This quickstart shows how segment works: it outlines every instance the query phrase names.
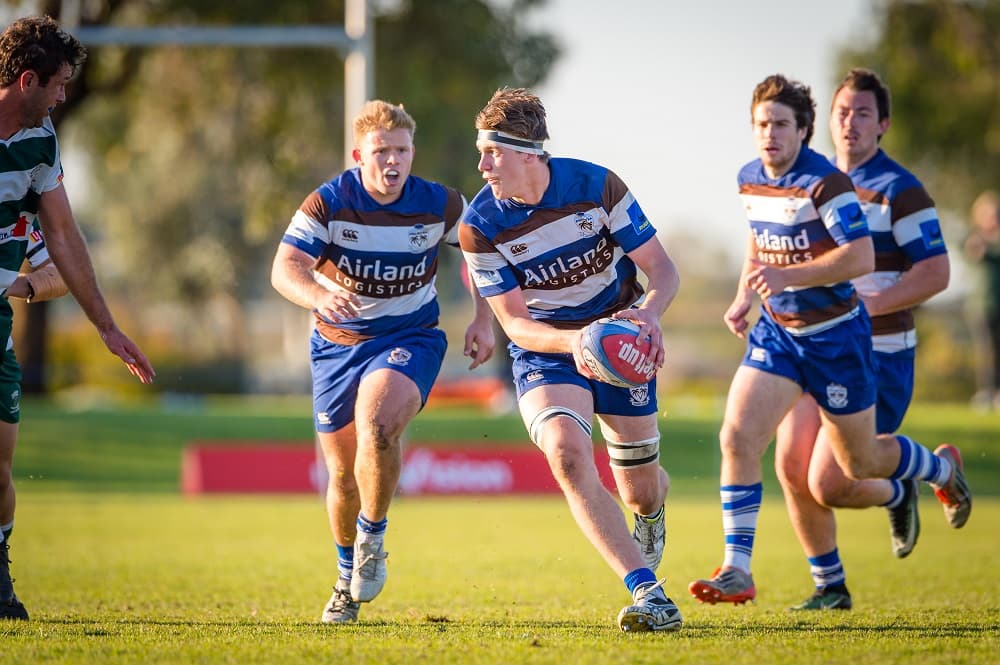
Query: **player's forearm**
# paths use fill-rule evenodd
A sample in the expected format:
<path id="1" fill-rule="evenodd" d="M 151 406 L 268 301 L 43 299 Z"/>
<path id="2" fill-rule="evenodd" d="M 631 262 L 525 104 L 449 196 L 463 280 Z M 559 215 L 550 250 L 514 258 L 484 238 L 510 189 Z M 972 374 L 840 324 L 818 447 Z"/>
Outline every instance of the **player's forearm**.
<path id="1" fill-rule="evenodd" d="M 572 340 L 576 331 L 558 329 L 550 325 L 525 317 L 512 317 L 500 322 L 508 337 L 516 344 L 525 349 L 541 353 L 572 353 Z"/>
<path id="2" fill-rule="evenodd" d="M 926 301 L 947 288 L 950 277 L 950 268 L 948 256 L 943 254 L 916 263 L 908 270 L 902 273 L 899 280 L 891 286 L 877 292 L 861 292 L 870 315 L 877 316 L 912 308 Z"/>
<path id="3" fill-rule="evenodd" d="M 787 266 L 782 269 L 787 276 L 789 286 L 804 288 L 846 282 L 874 271 L 874 249 L 870 236 L 854 240 L 831 251 L 810 262 Z"/>

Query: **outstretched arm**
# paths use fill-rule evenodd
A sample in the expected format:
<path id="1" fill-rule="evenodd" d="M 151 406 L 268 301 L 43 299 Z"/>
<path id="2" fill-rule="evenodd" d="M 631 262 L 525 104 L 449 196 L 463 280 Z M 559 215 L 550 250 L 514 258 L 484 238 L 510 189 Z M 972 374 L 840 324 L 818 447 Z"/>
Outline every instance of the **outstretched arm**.
<path id="1" fill-rule="evenodd" d="M 66 284 L 110 351 L 123 360 L 130 372 L 144 383 L 151 383 L 156 374 L 149 361 L 135 343 L 118 328 L 100 290 L 85 240 L 74 218 L 64 187 L 60 185 L 42 194 L 39 206 L 39 216 L 42 226 L 48 251 Z"/>

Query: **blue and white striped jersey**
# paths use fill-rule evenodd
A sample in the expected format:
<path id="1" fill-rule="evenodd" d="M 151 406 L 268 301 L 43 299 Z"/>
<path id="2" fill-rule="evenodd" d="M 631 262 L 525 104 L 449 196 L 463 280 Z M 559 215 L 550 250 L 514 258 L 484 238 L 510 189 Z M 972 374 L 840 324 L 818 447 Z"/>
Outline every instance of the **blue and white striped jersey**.
<path id="1" fill-rule="evenodd" d="M 916 177 L 880 149 L 871 159 L 849 172 L 866 215 L 876 254 L 874 273 L 852 280 L 860 295 L 881 291 L 899 281 L 901 274 L 918 262 L 947 252 L 934 202 Z M 876 351 L 890 353 L 915 347 L 917 342 L 912 310 L 908 309 L 872 318 L 873 344 Z"/>
<path id="2" fill-rule="evenodd" d="M 318 331 L 331 342 L 349 345 L 390 332 L 437 325 L 439 314 L 435 282 L 438 265 L 438 246 L 442 241 L 457 247 L 458 222 L 466 206 L 465 198 L 454 189 L 410 175 L 398 200 L 388 205 L 379 204 L 364 190 L 359 168 L 352 168 L 324 184 L 307 197 L 293 217 L 282 240 L 317 259 L 314 269 L 318 281 L 329 288 L 350 291 L 360 299 L 359 317 L 335 325 L 315 312 Z"/>
<path id="3" fill-rule="evenodd" d="M 576 328 L 634 304 L 643 294 L 634 262 L 625 255 L 655 236 L 656 231 L 623 181 L 609 169 L 587 162 L 568 158 L 551 158 L 548 163 L 551 180 L 538 205 L 522 205 L 510 199 L 496 200 L 488 184 L 476 195 L 464 216 L 458 236 L 475 284 L 483 298 L 521 288 L 532 318 L 560 328 Z"/>
<path id="4" fill-rule="evenodd" d="M 869 235 L 867 223 L 851 180 L 820 154 L 803 145 L 792 169 L 777 179 L 769 179 L 759 158 L 743 166 L 738 176 L 739 192 L 756 242 L 756 259 L 779 267 L 813 261 L 836 247 Z M 769 297 L 764 304 L 765 311 L 791 334 L 806 335 L 828 329 L 840 322 L 857 315 L 859 298 L 850 281 L 804 288 L 791 288 Z"/>

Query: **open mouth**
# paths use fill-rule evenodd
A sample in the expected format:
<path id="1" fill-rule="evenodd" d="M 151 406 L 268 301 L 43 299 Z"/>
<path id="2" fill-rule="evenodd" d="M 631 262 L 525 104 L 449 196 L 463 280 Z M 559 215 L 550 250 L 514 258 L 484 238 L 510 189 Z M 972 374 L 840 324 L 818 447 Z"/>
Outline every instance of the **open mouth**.
<path id="1" fill-rule="evenodd" d="M 395 186 L 399 184 L 401 180 L 401 176 L 399 171 L 395 169 L 389 169 L 384 172 L 384 178 L 387 184 L 391 186 Z"/>

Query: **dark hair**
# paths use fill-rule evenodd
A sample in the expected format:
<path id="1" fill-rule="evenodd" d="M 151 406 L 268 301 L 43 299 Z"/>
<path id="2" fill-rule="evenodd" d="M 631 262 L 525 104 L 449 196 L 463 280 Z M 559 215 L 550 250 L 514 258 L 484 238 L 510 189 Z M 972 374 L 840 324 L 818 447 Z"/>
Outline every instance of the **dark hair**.
<path id="1" fill-rule="evenodd" d="M 857 91 L 871 91 L 875 97 L 879 121 L 888 118 L 890 114 L 890 95 L 888 87 L 875 72 L 864 68 L 852 68 L 834 91 L 834 99 L 844 87 Z"/>
<path id="2" fill-rule="evenodd" d="M 497 90 L 487 104 L 476 116 L 475 128 L 502 131 L 532 141 L 543 141 L 549 138 L 546 123 L 546 112 L 539 98 L 524 88 L 504 88 Z"/>
<path id="3" fill-rule="evenodd" d="M 0 35 L 0 88 L 7 88 L 15 82 L 23 72 L 30 70 L 36 73 L 42 86 L 46 86 L 50 78 L 57 73 L 64 64 L 68 64 L 74 74 L 79 66 L 86 60 L 86 50 L 77 39 L 61 29 L 55 20 L 47 16 L 21 18 L 10 24 Z"/>
<path id="4" fill-rule="evenodd" d="M 797 128 L 806 128 L 806 134 L 803 143 L 807 145 L 813 136 L 816 104 L 811 95 L 811 91 L 809 87 L 797 81 L 790 80 L 779 74 L 768 77 L 756 86 L 754 90 L 751 107 L 751 119 L 753 119 L 753 112 L 758 104 L 768 101 L 780 102 L 793 110 Z"/>

